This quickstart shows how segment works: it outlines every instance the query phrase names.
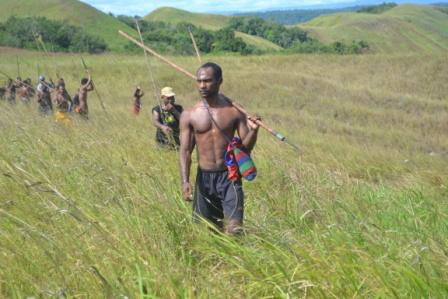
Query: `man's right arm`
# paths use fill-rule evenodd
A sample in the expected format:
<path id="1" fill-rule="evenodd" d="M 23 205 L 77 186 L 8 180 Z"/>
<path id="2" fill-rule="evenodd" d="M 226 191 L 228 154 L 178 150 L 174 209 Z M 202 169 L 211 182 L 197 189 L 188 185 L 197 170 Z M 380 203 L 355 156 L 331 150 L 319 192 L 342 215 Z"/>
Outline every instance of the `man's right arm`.
<path id="1" fill-rule="evenodd" d="M 155 127 L 160 129 L 166 134 L 168 134 L 172 132 L 172 129 L 168 126 L 160 122 L 161 117 L 159 111 L 158 111 L 155 109 L 153 109 L 152 114 L 152 122 Z"/>
<path id="2" fill-rule="evenodd" d="M 180 167 L 182 187 L 182 191 L 184 199 L 188 201 L 192 200 L 192 191 L 191 185 L 189 181 L 190 174 L 191 160 L 191 156 L 194 146 L 194 141 L 192 128 L 190 124 L 190 111 L 186 111 L 181 114 L 180 123 L 180 146 L 179 153 Z"/>

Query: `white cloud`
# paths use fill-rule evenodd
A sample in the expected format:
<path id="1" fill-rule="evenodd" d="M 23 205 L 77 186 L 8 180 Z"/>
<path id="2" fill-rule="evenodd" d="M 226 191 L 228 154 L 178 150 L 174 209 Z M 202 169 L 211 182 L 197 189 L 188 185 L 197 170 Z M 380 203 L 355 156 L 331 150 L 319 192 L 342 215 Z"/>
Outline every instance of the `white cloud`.
<path id="1" fill-rule="evenodd" d="M 201 12 L 250 11 L 276 9 L 316 5 L 337 3 L 344 2 L 350 2 L 355 0 L 307 0 L 299 1 L 277 0 L 229 0 L 225 1 L 207 0 L 166 0 L 162 1 L 134 0 L 81 0 L 105 12 L 111 12 L 115 14 L 136 15 L 142 16 L 159 7 L 166 6 L 174 7 L 194 12 Z"/>

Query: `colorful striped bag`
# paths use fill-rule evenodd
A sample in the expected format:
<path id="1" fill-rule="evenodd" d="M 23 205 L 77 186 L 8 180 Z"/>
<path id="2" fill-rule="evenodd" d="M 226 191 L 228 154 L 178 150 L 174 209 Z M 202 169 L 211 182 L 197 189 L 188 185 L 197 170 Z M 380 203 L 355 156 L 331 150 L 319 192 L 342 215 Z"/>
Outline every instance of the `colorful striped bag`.
<path id="1" fill-rule="evenodd" d="M 237 137 L 233 137 L 230 143 L 228 144 L 227 149 L 225 156 L 225 163 L 228 169 L 229 174 L 228 175 L 229 180 L 235 181 L 241 176 L 247 180 L 252 181 L 257 176 L 257 171 L 254 163 L 250 156 L 247 152 L 246 148 L 242 144 L 241 139 Z"/>

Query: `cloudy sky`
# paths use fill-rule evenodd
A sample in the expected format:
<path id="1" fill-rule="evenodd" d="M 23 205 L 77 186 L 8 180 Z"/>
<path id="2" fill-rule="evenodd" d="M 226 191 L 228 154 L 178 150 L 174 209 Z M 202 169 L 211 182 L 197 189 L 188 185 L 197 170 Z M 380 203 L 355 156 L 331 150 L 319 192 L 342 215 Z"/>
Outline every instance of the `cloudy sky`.
<path id="1" fill-rule="evenodd" d="M 80 0 L 91 5 L 104 12 L 111 12 L 115 14 L 136 15 L 145 15 L 155 9 L 162 6 L 169 6 L 187 10 L 193 12 L 224 12 L 247 11 L 266 10 L 319 5 L 329 5 L 342 2 L 347 3 L 354 2 L 357 0 L 302 0 L 300 1 L 294 0 L 209 0 L 126 0 Z"/>

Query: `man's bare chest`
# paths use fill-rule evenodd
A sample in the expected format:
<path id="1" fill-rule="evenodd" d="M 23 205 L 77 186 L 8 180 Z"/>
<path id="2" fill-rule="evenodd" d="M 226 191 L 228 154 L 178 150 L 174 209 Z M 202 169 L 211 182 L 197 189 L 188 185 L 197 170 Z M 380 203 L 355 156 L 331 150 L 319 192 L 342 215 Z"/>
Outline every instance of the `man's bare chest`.
<path id="1" fill-rule="evenodd" d="M 222 130 L 226 132 L 233 130 L 236 126 L 238 120 L 237 116 L 233 113 L 232 109 L 226 108 L 210 108 L 208 111 L 205 107 L 200 109 L 196 110 L 192 118 L 192 125 L 194 132 L 198 134 L 202 134 L 210 132 L 218 132 Z"/>

